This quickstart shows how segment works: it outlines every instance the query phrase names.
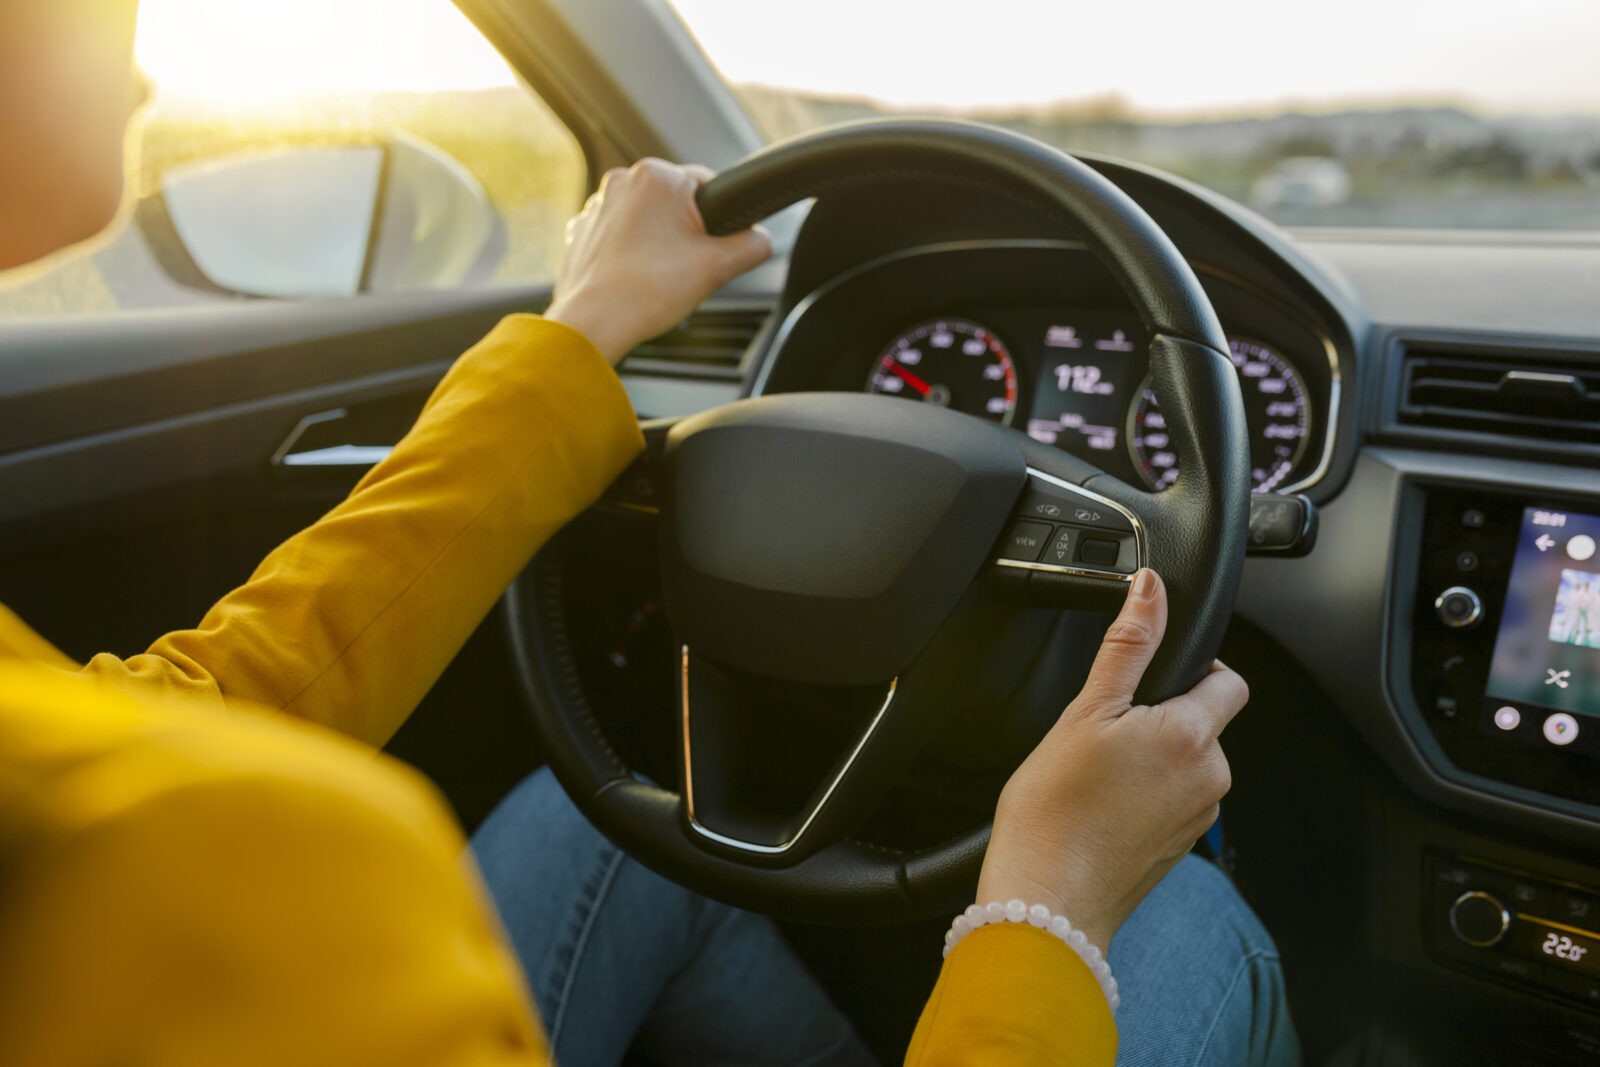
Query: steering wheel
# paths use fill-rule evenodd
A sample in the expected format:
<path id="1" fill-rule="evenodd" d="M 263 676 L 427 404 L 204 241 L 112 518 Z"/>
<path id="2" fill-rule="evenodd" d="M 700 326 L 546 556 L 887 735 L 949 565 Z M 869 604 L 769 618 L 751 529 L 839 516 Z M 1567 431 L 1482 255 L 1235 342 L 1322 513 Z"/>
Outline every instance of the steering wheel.
<path id="1" fill-rule="evenodd" d="M 614 486 L 608 499 L 655 514 L 666 615 L 680 644 L 677 687 L 680 781 L 657 785 L 625 767 L 586 701 L 565 627 L 558 576 L 536 563 L 507 601 L 519 669 L 552 770 L 575 802 L 614 843 L 665 876 L 729 903 L 798 920 L 847 924 L 917 919 L 969 903 L 990 828 L 983 824 L 934 846 L 903 853 L 851 837 L 938 729 L 985 729 L 981 715 L 1034 667 L 992 639 L 1040 608 L 1116 608 L 1138 566 L 1156 568 L 1170 591 L 1170 624 L 1137 698 L 1148 704 L 1187 690 L 1210 668 L 1232 608 L 1245 551 L 1250 487 L 1245 416 L 1224 333 L 1193 271 L 1150 217 L 1116 186 L 1076 159 L 1017 134 L 963 122 L 886 120 L 830 128 L 761 150 L 707 183 L 698 198 L 709 231 L 729 234 L 803 199 L 870 183 L 949 182 L 1021 200 L 1075 227 L 1120 283 L 1149 331 L 1152 385 L 1183 467 L 1169 490 L 1150 494 L 1016 431 L 932 405 L 858 394 L 790 394 L 740 401 L 680 420 L 647 424 L 647 452 Z M 768 784 L 798 774 L 787 751 L 762 740 L 779 707 L 788 721 L 814 723 L 839 745 L 785 791 Z"/>

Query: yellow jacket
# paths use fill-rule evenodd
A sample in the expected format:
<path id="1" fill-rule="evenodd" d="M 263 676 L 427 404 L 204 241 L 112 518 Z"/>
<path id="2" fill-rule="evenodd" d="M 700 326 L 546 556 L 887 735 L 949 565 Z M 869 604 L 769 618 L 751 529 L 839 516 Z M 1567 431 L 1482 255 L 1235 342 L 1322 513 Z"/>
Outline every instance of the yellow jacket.
<path id="1" fill-rule="evenodd" d="M 404 441 L 334 511 L 272 552 L 247 583 L 221 600 L 195 629 L 169 634 L 127 661 L 103 654 L 79 668 L 0 606 L 0 1062 L 12 1067 L 136 1063 L 187 1065 L 486 1065 L 547 1063 L 548 1054 L 521 977 L 447 809 L 421 775 L 373 751 L 396 731 L 512 578 L 552 533 L 588 505 L 643 445 L 618 378 L 580 334 L 533 316 L 510 317 L 455 364 Z M 1070 949 L 1031 927 L 986 928 L 966 938 L 948 960 L 912 1043 L 908 1064 L 1106 1063 L 1114 1059 L 1115 1031 L 1094 979 Z"/>

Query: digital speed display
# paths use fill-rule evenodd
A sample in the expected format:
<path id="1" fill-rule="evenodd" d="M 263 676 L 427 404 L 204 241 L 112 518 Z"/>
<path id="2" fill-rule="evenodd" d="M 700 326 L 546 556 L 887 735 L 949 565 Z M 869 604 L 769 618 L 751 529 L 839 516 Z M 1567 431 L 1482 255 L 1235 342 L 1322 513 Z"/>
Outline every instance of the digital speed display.
<path id="1" fill-rule="evenodd" d="M 1045 329 L 1031 415 L 1027 421 L 1027 432 L 1034 439 L 1075 452 L 1110 452 L 1119 448 L 1120 432 L 1131 398 L 1132 387 L 1140 375 L 1145 361 L 1143 338 L 1116 321 L 1081 317 L 1070 323 L 1052 323 Z"/>

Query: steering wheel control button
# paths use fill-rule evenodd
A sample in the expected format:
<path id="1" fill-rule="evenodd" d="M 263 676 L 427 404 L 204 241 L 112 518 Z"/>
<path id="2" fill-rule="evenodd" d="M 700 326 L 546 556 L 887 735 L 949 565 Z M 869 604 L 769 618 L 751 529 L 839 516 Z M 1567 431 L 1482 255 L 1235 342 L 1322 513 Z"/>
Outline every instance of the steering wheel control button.
<path id="1" fill-rule="evenodd" d="M 658 484 L 659 472 L 643 462 L 635 462 L 608 489 L 602 499 L 603 503 L 615 508 L 652 514 L 659 513 L 660 495 Z"/>
<path id="2" fill-rule="evenodd" d="M 663 495 L 663 451 L 669 420 L 657 420 L 640 424 L 646 441 L 644 450 L 603 493 L 598 505 L 610 510 L 655 516 L 659 514 Z"/>
<path id="3" fill-rule="evenodd" d="M 1044 554 L 1043 562 L 1058 565 L 1069 565 L 1072 561 L 1079 532 L 1071 527 L 1059 527 Z"/>
<path id="4" fill-rule="evenodd" d="M 1494 714 L 1493 720 L 1497 728 L 1507 732 L 1515 730 L 1521 724 L 1521 715 L 1518 709 L 1509 705 L 1500 707 Z"/>
<path id="5" fill-rule="evenodd" d="M 1013 522 L 1002 537 L 999 558 L 1024 562 L 1037 562 L 1052 539 L 1053 527 L 1046 523 L 1019 520 Z"/>
<path id="6" fill-rule="evenodd" d="M 1256 494 L 1251 497 L 1247 551 L 1253 554 L 1266 554 L 1292 557 L 1306 555 L 1314 545 L 1316 529 L 1316 510 L 1307 497 L 1296 494 Z"/>
<path id="7" fill-rule="evenodd" d="M 1543 725 L 1543 733 L 1546 740 L 1553 745 L 1566 746 L 1575 741 L 1579 733 L 1579 727 L 1575 718 L 1567 713 L 1555 713 L 1546 718 Z"/>
<path id="8" fill-rule="evenodd" d="M 1476 948 L 1489 948 L 1500 942 L 1509 930 L 1511 920 L 1510 911 L 1495 897 L 1478 889 L 1462 893 L 1452 904 L 1449 913 L 1450 928 L 1459 940 Z"/>
<path id="9" fill-rule="evenodd" d="M 1110 567 L 1116 565 L 1120 549 L 1118 542 L 1089 536 L 1083 540 L 1079 552 L 1079 561 L 1094 566 Z"/>
<path id="10" fill-rule="evenodd" d="M 1098 609 L 1120 607 L 1130 575 L 1137 569 L 1144 555 L 1143 530 L 1137 518 L 1121 505 L 1090 490 L 1080 488 L 1030 467 L 1027 481 L 1005 533 L 996 548 L 995 562 L 1001 571 L 1029 571 L 1027 582 L 1028 600 L 1041 607 Z M 1044 537 L 1036 552 L 1035 534 L 1043 531 Z"/>
<path id="11" fill-rule="evenodd" d="M 1035 478 L 1030 478 L 1019 505 L 1019 512 L 1028 517 L 1110 530 L 1122 533 L 1133 533 L 1133 526 L 1126 517 L 1114 508 Z"/>
<path id="12" fill-rule="evenodd" d="M 1471 627 L 1480 621 L 1483 610 L 1482 602 L 1479 597 L 1473 590 L 1460 586 L 1455 586 L 1447 589 L 1437 597 L 1434 604 L 1437 615 L 1446 626 L 1457 629 Z"/>

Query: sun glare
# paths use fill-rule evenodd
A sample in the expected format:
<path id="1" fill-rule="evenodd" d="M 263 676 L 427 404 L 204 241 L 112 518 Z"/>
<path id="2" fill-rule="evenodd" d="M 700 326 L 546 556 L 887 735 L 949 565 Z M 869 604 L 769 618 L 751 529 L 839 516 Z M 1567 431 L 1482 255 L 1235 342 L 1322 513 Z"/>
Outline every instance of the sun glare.
<path id="1" fill-rule="evenodd" d="M 515 84 L 515 75 L 450 0 L 176 0 L 142 0 L 136 55 L 162 97 L 172 102 L 248 106 L 324 92 L 431 91 L 480 89 Z"/>

